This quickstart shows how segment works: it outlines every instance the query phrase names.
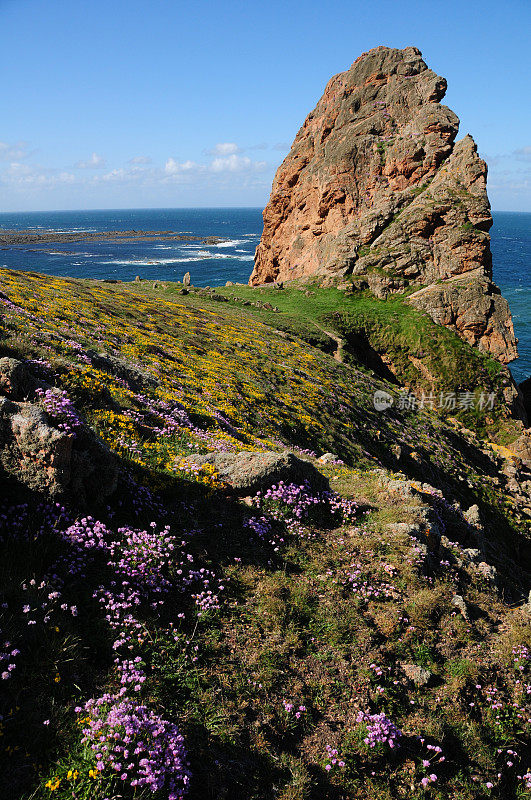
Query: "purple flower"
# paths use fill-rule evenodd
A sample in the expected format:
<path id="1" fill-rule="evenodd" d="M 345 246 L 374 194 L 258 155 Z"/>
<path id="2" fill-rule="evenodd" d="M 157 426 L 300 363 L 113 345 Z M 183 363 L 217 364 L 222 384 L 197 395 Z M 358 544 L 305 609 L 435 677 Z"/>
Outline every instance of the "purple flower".
<path id="1" fill-rule="evenodd" d="M 84 708 L 90 718 L 83 730 L 83 742 L 96 754 L 98 770 L 103 771 L 108 768 L 116 772 L 121 772 L 120 780 L 129 781 L 132 788 L 146 786 L 153 792 L 165 790 L 173 800 L 179 800 L 186 792 L 190 777 L 183 738 L 175 725 L 161 718 L 145 706 L 138 705 L 131 700 L 122 700 L 110 695 L 104 695 L 100 698 L 88 701 Z M 126 759 L 133 753 L 130 763 L 124 765 L 121 761 Z"/>
<path id="2" fill-rule="evenodd" d="M 357 716 L 357 722 L 366 726 L 367 734 L 364 740 L 372 749 L 378 744 L 387 744 L 390 748 L 394 748 L 398 743 L 403 733 L 383 713 L 370 715 L 366 712 L 360 711 Z"/>
<path id="3" fill-rule="evenodd" d="M 75 435 L 76 429 L 80 427 L 82 423 L 71 401 L 68 397 L 66 391 L 53 388 L 45 391 L 37 388 L 36 393 L 40 398 L 44 409 L 51 417 L 59 422 L 59 428 L 70 434 Z"/>

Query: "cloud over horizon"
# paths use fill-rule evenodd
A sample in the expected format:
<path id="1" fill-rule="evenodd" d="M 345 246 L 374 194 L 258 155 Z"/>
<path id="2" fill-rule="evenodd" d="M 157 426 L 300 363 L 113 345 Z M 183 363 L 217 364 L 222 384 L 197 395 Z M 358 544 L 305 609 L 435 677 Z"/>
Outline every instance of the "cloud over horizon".
<path id="1" fill-rule="evenodd" d="M 137 156 L 130 159 L 125 163 L 133 165 L 146 165 L 152 163 L 152 158 L 148 156 L 144 156 L 140 155 L 142 156 Z"/>
<path id="2" fill-rule="evenodd" d="M 44 203 L 52 207 L 65 207 L 73 196 L 77 205 L 89 207 L 93 202 L 110 207 L 119 202 L 141 206 L 148 196 L 151 202 L 186 201 L 191 197 L 208 205 L 212 198 L 222 199 L 224 191 L 227 197 L 247 197 L 251 189 L 254 203 L 265 204 L 275 171 L 290 145 L 286 143 L 242 145 L 234 141 L 217 143 L 202 152 L 203 158 L 169 155 L 157 162 L 143 153 L 117 164 L 109 164 L 103 155 L 94 150 L 89 158 L 77 161 L 74 167 L 66 165 L 47 166 L 31 161 L 36 152 L 27 141 L 0 142 L 0 182 L 3 208 L 26 206 L 32 208 Z M 489 166 L 488 190 L 495 209 L 506 208 L 511 196 L 524 198 L 529 191 L 531 182 L 531 147 L 523 146 L 506 153 L 485 157 Z M 261 160 L 252 156 L 260 151 Z"/>
<path id="3" fill-rule="evenodd" d="M 242 153 L 246 150 L 268 149 L 268 145 L 262 143 L 245 149 L 235 142 L 220 142 L 202 153 L 209 158 L 199 161 L 189 158 L 167 157 L 161 166 L 154 163 L 151 157 L 144 155 L 135 156 L 120 165 L 108 165 L 106 157 L 94 151 L 89 158 L 77 161 L 72 169 L 65 166 L 57 167 L 48 167 L 22 160 L 30 155 L 26 141 L 14 144 L 0 143 L 0 161 L 5 161 L 5 167 L 0 166 L 0 185 L 14 196 L 23 197 L 25 192 L 30 203 L 38 196 L 39 189 L 45 189 L 50 195 L 59 194 L 59 189 L 66 186 L 79 197 L 90 197 L 97 187 L 106 187 L 115 194 L 120 188 L 147 191 L 155 195 L 159 190 L 162 197 L 173 186 L 202 193 L 208 203 L 209 192 L 223 188 L 236 191 L 253 186 L 262 188 L 266 192 L 276 165 L 263 160 L 256 160 Z"/>
<path id="4" fill-rule="evenodd" d="M 241 152 L 241 148 L 237 144 L 233 142 L 224 142 L 222 143 L 218 143 L 212 148 L 205 150 L 204 153 L 205 155 L 216 156 L 226 156 L 239 153 Z"/>
<path id="5" fill-rule="evenodd" d="M 71 184 L 75 182 L 75 175 L 65 170 L 50 168 L 45 168 L 38 165 L 32 165 L 25 163 L 15 162 L 11 162 L 6 170 L 0 174 L 0 183 L 15 188 L 31 187 L 32 188 L 45 188 L 49 189 L 58 185 Z"/>
<path id="6" fill-rule="evenodd" d="M 24 141 L 20 141 L 13 144 L 9 144 L 5 142 L 0 141 L 0 161 L 19 161 L 29 157 L 28 143 Z"/>
<path id="7" fill-rule="evenodd" d="M 179 162 L 172 157 L 169 157 L 165 164 L 164 170 L 167 175 L 173 175 L 194 170 L 200 170 L 202 166 L 191 160 L 187 160 L 183 162 Z"/>
<path id="8" fill-rule="evenodd" d="M 214 172 L 222 172 L 226 171 L 231 172 L 241 172 L 249 170 L 256 171 L 263 170 L 267 165 L 265 161 L 258 161 L 254 162 L 247 156 L 241 156 L 234 154 L 224 157 L 219 157 L 214 159 L 209 168 Z"/>
<path id="9" fill-rule="evenodd" d="M 88 160 L 81 160 L 77 162 L 74 166 L 78 169 L 104 169 L 107 165 L 106 159 L 103 156 L 99 155 L 94 151 L 91 156 Z"/>

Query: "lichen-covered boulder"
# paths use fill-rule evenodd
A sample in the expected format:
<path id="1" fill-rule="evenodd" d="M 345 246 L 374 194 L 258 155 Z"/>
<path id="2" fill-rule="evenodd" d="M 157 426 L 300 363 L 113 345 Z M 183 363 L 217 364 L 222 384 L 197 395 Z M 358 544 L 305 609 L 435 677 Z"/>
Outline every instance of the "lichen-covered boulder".
<path id="1" fill-rule="evenodd" d="M 6 474 L 11 476 L 29 488 L 56 497 L 68 497 L 76 503 L 83 503 L 89 500 L 100 502 L 115 491 L 118 477 L 118 464 L 113 455 L 88 427 L 84 426 L 74 435 L 57 427 L 43 408 L 33 403 L 13 401 L 0 396 L 0 465 Z"/>
<path id="2" fill-rule="evenodd" d="M 479 270 L 450 279 L 440 284 L 432 284 L 410 295 L 409 302 L 418 309 L 427 313 L 435 322 L 453 330 L 469 343 L 505 363 L 512 361 L 517 357 L 516 343 L 513 325 L 508 304 L 492 281 Z"/>
<path id="3" fill-rule="evenodd" d="M 155 385 L 156 381 L 142 366 L 126 359 L 103 352 L 99 353 L 90 349 L 85 352 L 94 366 L 101 370 L 117 377 L 126 383 L 134 390 L 138 390 L 147 385 Z"/>
<path id="4" fill-rule="evenodd" d="M 235 453 L 223 453 L 215 452 L 202 455 L 189 456 L 181 463 L 190 468 L 199 468 L 205 465 L 212 465 L 221 479 L 239 494 L 251 494 L 259 490 L 263 490 L 280 481 L 291 483 L 302 483 L 307 480 L 313 488 L 322 489 L 327 486 L 327 481 L 312 464 L 299 458 L 289 451 L 279 453 L 271 451 L 261 452 L 242 451 Z"/>
<path id="5" fill-rule="evenodd" d="M 0 393 L 16 400 L 20 400 L 32 397 L 40 384 L 25 363 L 15 358 L 8 357 L 2 357 L 0 360 Z"/>
<path id="6" fill-rule="evenodd" d="M 6 472 L 14 476 L 31 489 L 39 491 L 46 491 L 52 495 L 58 494 L 69 484 L 71 476 L 72 438 L 66 433 L 50 425 L 43 409 L 30 403 L 17 403 L 0 397 L 0 461 Z"/>
<path id="7" fill-rule="evenodd" d="M 509 445 L 509 449 L 517 456 L 527 463 L 531 464 L 531 428 L 523 431 L 521 435 L 512 443 Z"/>

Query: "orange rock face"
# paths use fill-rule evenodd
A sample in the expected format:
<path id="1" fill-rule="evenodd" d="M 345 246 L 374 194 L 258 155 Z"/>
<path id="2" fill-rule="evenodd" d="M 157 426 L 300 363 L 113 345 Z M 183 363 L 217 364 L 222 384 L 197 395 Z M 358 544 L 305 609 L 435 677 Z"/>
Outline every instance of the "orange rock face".
<path id="1" fill-rule="evenodd" d="M 488 294 L 489 319 L 483 327 L 475 318 L 468 328 L 466 313 L 450 324 L 462 337 L 507 363 L 517 355 L 509 308 L 492 282 L 489 228 L 493 223 L 486 191 L 486 164 L 477 155 L 475 144 L 470 136 L 454 144 L 459 124 L 457 116 L 440 102 L 446 91 L 446 80 L 428 69 L 417 48 L 394 49 L 381 46 L 360 56 L 348 71 L 331 78 L 315 109 L 308 116 L 275 177 L 269 202 L 263 213 L 264 227 L 249 283 L 253 285 L 319 276 L 326 278 L 353 276 L 380 297 L 394 291 L 403 291 L 411 283 L 424 286 L 470 272 L 478 293 Z M 455 286 L 451 292 L 433 295 L 423 308 L 437 322 L 453 316 L 435 305 L 451 296 L 455 306 Z"/>

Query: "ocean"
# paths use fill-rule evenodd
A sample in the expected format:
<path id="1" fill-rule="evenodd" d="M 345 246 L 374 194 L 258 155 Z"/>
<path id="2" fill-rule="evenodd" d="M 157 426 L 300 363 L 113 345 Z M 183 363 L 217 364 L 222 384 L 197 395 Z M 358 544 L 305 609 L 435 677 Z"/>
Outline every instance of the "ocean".
<path id="1" fill-rule="evenodd" d="M 518 339 L 519 358 L 510 364 L 510 369 L 517 383 L 531 376 L 531 213 L 517 212 L 493 212 L 494 225 L 491 229 L 491 248 L 493 256 L 493 276 L 510 306 L 516 335 Z"/>
<path id="2" fill-rule="evenodd" d="M 214 245 L 180 241 L 152 242 L 147 241 L 125 242 L 101 241 L 97 242 L 65 243 L 49 246 L 39 243 L 0 250 L 0 266 L 80 278 L 110 278 L 132 281 L 136 275 L 151 280 L 181 280 L 187 270 L 196 286 L 222 285 L 227 281 L 246 282 L 252 269 L 254 252 L 262 231 L 261 208 L 200 208 L 194 209 L 158 209 L 0 213 L 0 229 L 78 232 L 99 232 L 117 230 L 156 231 L 173 231 L 200 236 L 218 236 L 226 240 Z M 494 279 L 509 303 L 512 312 L 520 356 L 510 367 L 517 383 L 531 375 L 531 213 L 493 212 L 494 225 L 491 230 L 494 271 Z"/>

